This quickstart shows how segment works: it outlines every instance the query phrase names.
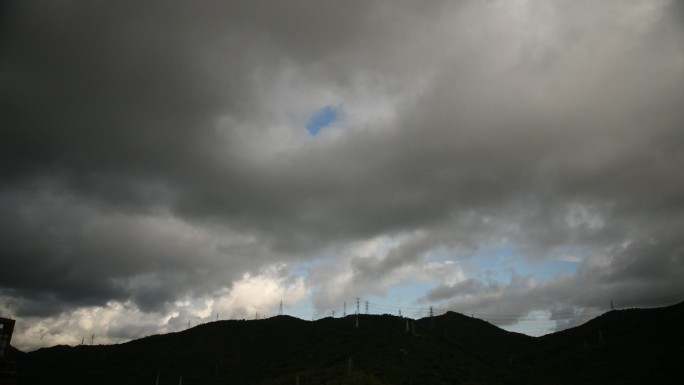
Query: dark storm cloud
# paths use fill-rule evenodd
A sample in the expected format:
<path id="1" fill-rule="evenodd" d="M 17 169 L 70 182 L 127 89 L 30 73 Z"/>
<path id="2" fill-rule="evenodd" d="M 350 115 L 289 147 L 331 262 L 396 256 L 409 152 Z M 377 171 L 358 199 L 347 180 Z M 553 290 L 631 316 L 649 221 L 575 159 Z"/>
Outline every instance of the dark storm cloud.
<path id="1" fill-rule="evenodd" d="M 506 242 L 529 260 L 545 260 L 566 249 L 591 248 L 575 276 L 534 286 L 527 275 L 515 275 L 510 284 L 472 280 L 437 287 L 424 298 L 472 308 L 506 306 L 501 311 L 514 316 L 570 298 L 575 306 L 595 307 L 606 299 L 582 295 L 582 291 L 603 289 L 623 303 L 649 304 L 681 289 L 682 251 L 677 240 L 683 232 L 684 156 L 679 149 L 684 139 L 684 37 L 680 3 L 566 2 L 559 3 L 339 1 L 278 2 L 13 2 L 5 7 L 0 43 L 0 127 L 0 228 L 2 232 L 0 288 L 17 314 L 47 315 L 84 306 L 130 301 L 145 312 L 162 311 L 178 300 L 209 295 L 246 274 L 275 263 L 308 260 L 326 251 L 344 254 L 354 282 L 374 293 L 380 290 L 372 284 L 406 267 L 426 263 L 430 251 L 441 247 L 459 260 L 488 244 Z M 339 129 L 325 129 L 313 139 L 306 134 L 305 121 L 324 105 L 345 105 Z M 349 245 L 385 236 L 400 239 L 385 256 L 349 256 Z M 325 285 L 329 275 L 311 272 L 310 285 Z"/>
<path id="2" fill-rule="evenodd" d="M 3 211 L 3 286 L 25 293 L 42 292 L 53 301 L 75 306 L 132 298 L 144 309 L 155 309 L 207 280 L 198 270 L 218 271 L 227 286 L 231 278 L 250 268 L 239 261 L 252 258 L 252 269 L 272 259 L 261 245 L 220 247 L 219 238 L 205 239 L 218 245 L 183 244 L 182 234 L 157 224 L 156 231 L 145 227 L 146 220 L 175 214 L 193 221 L 227 224 L 264 238 L 258 243 L 285 250 L 301 249 L 327 229 L 315 230 L 297 215 L 303 206 L 316 206 L 308 200 L 329 193 L 315 182 L 321 173 L 308 176 L 295 165 L 284 169 L 273 165 L 260 166 L 245 160 L 239 137 L 229 128 L 225 138 L 216 133 L 216 120 L 225 115 L 238 123 L 252 120 L 266 108 L 259 105 L 259 79 L 272 77 L 285 64 L 311 66 L 341 52 L 350 52 L 348 47 L 370 32 L 379 39 L 388 34 L 379 6 L 370 2 L 299 2 L 278 4 L 251 2 L 128 2 L 113 4 L 96 2 L 32 3 L 17 2 L 8 5 L 2 40 L 3 139 L 0 145 Z M 213 252 L 197 259 L 202 248 L 213 248 Z M 341 70 L 339 82 L 350 74 Z M 27 263 L 35 263 L 35 268 L 25 269 Z"/>
<path id="3" fill-rule="evenodd" d="M 0 273 L 3 284 L 39 304 L 43 303 L 51 309 L 59 309 L 54 305 L 61 303 L 66 307 L 104 304 L 109 300 L 125 300 L 132 297 L 143 309 L 157 308 L 192 288 L 200 293 L 206 290 L 201 283 L 211 274 L 221 274 L 222 278 L 229 278 L 230 274 L 213 272 L 210 267 L 220 267 L 222 263 L 207 241 L 207 237 L 184 233 L 187 229 L 170 219 L 160 219 L 142 215 L 137 217 L 101 210 L 83 203 L 78 198 L 45 192 L 32 194 L 25 191 L 1 196 L 2 217 L 4 268 Z"/>
<path id="4" fill-rule="evenodd" d="M 292 36 L 281 32 L 282 23 L 289 23 L 285 7 L 279 12 L 270 7 L 252 3 L 224 9 L 205 8 L 180 2 L 165 3 L 135 2 L 114 5 L 92 2 L 79 2 L 72 4 L 16 5 L 3 46 L 8 53 L 3 61 L 7 140 L 3 142 L 4 173 L 9 176 L 16 173 L 37 172 L 62 172 L 79 187 L 88 190 L 106 182 L 96 179 L 123 178 L 117 185 L 125 184 L 130 179 L 190 182 L 197 171 L 202 170 L 205 178 L 223 175 L 231 176 L 231 170 L 217 170 L 209 158 L 213 121 L 220 113 L 249 114 L 253 90 L 247 80 L 253 73 L 251 60 L 259 60 L 259 66 L 267 66 L 271 50 L 278 58 L 279 46 L 303 33 L 299 29 L 318 21 L 316 16 L 290 9 L 292 17 L 301 18 Z M 332 28 L 323 36 L 312 34 L 306 47 L 321 46 L 325 42 L 342 43 Z M 343 13 L 338 12 L 334 20 L 344 21 Z"/>

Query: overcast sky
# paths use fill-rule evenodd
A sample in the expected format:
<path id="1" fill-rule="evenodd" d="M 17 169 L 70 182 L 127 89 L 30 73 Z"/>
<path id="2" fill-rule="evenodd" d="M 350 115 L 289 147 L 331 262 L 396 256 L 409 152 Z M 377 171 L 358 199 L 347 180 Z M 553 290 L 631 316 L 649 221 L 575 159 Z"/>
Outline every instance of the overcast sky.
<path id="1" fill-rule="evenodd" d="M 308 319 L 354 312 L 356 297 L 370 301 L 369 312 L 425 317 L 429 307 L 471 314 L 512 330 L 538 335 L 579 324 L 611 308 L 664 306 L 684 300 L 684 3 L 675 1 L 522 1 L 372 1 L 368 0 L 254 1 L 9 1 L 1 2 L 0 41 L 0 316 L 18 319 L 13 345 L 28 350 L 56 344 L 77 344 L 95 333 L 97 343 L 114 343 L 212 320 L 276 315 L 281 300 L 285 313 Z"/>

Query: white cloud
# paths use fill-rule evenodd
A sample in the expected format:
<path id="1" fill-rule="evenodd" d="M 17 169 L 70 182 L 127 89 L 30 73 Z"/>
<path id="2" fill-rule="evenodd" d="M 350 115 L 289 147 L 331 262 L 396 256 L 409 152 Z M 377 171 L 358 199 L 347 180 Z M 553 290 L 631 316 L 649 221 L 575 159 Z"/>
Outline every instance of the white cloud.
<path id="1" fill-rule="evenodd" d="M 83 343 L 90 344 L 92 336 L 95 344 L 108 344 L 124 342 L 149 335 L 176 331 L 167 324 L 169 317 L 159 313 L 143 313 L 130 303 L 121 303 L 110 301 L 106 306 L 88 307 L 83 307 L 54 316 L 39 319 L 31 317 L 17 317 L 16 329 L 11 343 L 21 350 L 28 351 L 36 349 L 40 347 L 58 345 L 77 345 Z"/>
<path id="2" fill-rule="evenodd" d="M 219 313 L 220 317 L 227 318 L 252 318 L 258 313 L 260 317 L 277 315 L 280 302 L 285 306 L 294 305 L 306 297 L 309 292 L 302 277 L 290 278 L 283 276 L 281 270 L 285 267 L 281 265 L 272 265 L 262 270 L 259 274 L 254 275 L 247 273 L 240 279 L 234 282 L 231 288 L 220 294 L 213 304 L 213 314 Z"/>

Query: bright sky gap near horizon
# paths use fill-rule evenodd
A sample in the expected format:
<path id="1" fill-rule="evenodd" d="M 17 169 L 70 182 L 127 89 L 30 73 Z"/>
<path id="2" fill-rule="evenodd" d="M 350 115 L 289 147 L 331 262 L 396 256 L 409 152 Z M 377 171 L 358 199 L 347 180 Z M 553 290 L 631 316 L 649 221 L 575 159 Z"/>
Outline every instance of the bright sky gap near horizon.
<path id="1" fill-rule="evenodd" d="M 355 297 L 369 302 L 370 312 L 425 317 L 429 308 L 475 315 L 503 328 L 539 335 L 578 325 L 611 308 L 666 306 L 684 300 L 684 109 L 684 2 L 664 0 L 550 2 L 538 0 L 449 1 L 331 0 L 166 2 L 155 0 L 114 2 L 80 1 L 66 2 L 5 2 L 0 13 L 0 92 L 3 98 L 0 122 L 0 316 L 17 319 L 13 344 L 24 351 L 59 344 L 78 344 L 84 336 L 97 335 L 100 343 L 116 343 L 151 334 L 176 331 L 199 322 L 277 314 L 281 300 L 287 314 L 309 319 L 355 311 Z"/>

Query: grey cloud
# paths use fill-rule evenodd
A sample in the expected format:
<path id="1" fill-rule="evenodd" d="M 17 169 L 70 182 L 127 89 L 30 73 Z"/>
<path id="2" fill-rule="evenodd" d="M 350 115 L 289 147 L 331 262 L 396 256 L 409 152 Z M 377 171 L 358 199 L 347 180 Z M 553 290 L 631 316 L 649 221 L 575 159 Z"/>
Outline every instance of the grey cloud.
<path id="1" fill-rule="evenodd" d="M 22 317 L 47 317 L 59 314 L 71 308 L 74 304 L 67 301 L 63 298 L 63 294 L 56 295 L 53 293 L 45 291 L 31 290 L 12 289 L 0 291 L 1 294 L 8 299 L 4 303 L 4 311 L 7 312 L 11 311 L 15 316 Z M 84 298 L 81 294 L 77 305 L 99 305 L 100 301 L 89 303 L 88 298 Z M 105 298 L 117 298 L 111 292 Z M 82 289 L 92 290 L 97 288 L 87 287 Z"/>
<path id="2" fill-rule="evenodd" d="M 580 265 L 577 274 L 558 275 L 532 284 L 529 277 L 511 273 L 511 283 L 469 279 L 451 286 L 443 285 L 435 287 L 422 298 L 422 302 L 432 303 L 444 301 L 443 307 L 467 313 L 472 312 L 477 313 L 497 324 L 508 325 L 515 323 L 531 311 L 550 311 L 552 320 L 557 322 L 557 330 L 577 325 L 595 316 L 600 312 L 609 310 L 611 302 L 618 308 L 649 306 L 662 306 L 678 302 L 684 294 L 681 278 L 684 265 L 682 259 L 683 254 L 680 242 L 668 236 L 661 236 L 659 241 L 639 241 L 628 246 L 606 251 L 605 255 L 586 258 Z"/>
<path id="3" fill-rule="evenodd" d="M 372 281 L 376 281 L 384 277 L 392 274 L 394 270 L 406 265 L 415 263 L 422 260 L 421 255 L 431 247 L 425 243 L 425 237 L 418 235 L 405 242 L 400 246 L 391 248 L 386 256 L 382 259 L 373 257 L 353 257 L 350 261 L 351 268 L 354 273 L 354 278 L 357 282 Z"/>
<path id="4" fill-rule="evenodd" d="M 211 292 L 221 285 L 228 286 L 231 279 L 240 275 L 240 271 L 248 266 L 245 255 L 235 253 L 229 262 L 211 244 L 232 239 L 224 233 L 222 240 L 207 229 L 202 235 L 198 229 L 168 217 L 147 215 L 132 216 L 100 209 L 71 196 L 45 193 L 33 194 L 25 193 L 19 197 L 14 194 L 2 195 L 2 217 L 4 265 L 0 277 L 5 287 L 13 289 L 15 294 L 31 299 L 27 303 L 19 302 L 17 312 L 36 312 L 39 305 L 47 309 L 63 310 L 72 306 L 104 305 L 107 301 L 133 299 L 144 311 L 156 310 L 183 294 L 192 293 L 199 295 Z M 239 270 L 234 272 L 224 270 L 228 262 Z"/>
<path id="5" fill-rule="evenodd" d="M 485 285 L 480 281 L 472 279 L 469 279 L 453 285 L 441 285 L 434 288 L 427 293 L 424 299 L 427 302 L 439 301 L 457 296 L 464 296 L 481 294 L 485 290 Z"/>

